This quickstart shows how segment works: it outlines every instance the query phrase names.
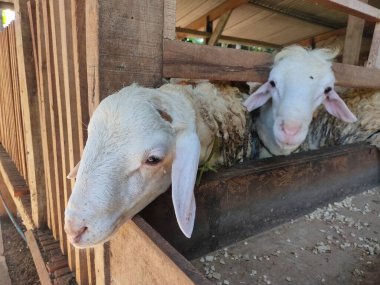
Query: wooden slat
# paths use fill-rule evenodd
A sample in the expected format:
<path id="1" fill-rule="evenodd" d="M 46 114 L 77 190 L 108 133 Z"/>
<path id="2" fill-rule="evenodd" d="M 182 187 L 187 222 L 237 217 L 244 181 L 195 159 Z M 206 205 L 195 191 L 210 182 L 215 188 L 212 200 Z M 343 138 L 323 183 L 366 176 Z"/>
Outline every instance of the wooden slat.
<path id="1" fill-rule="evenodd" d="M 46 119 L 50 121 L 50 132 L 51 136 L 50 140 L 52 153 L 51 166 L 54 175 L 52 178 L 52 183 L 53 187 L 49 194 L 50 210 L 52 225 L 53 236 L 57 239 L 61 238 L 58 233 L 63 231 L 63 218 L 59 210 L 59 203 L 57 203 L 57 192 L 61 190 L 63 177 L 59 175 L 60 161 L 61 157 L 57 155 L 60 149 L 58 144 L 59 140 L 58 119 L 55 89 L 55 81 L 53 63 L 51 40 L 51 33 L 48 4 L 47 0 L 42 0 L 41 4 L 42 8 L 42 13 L 45 43 L 46 64 L 47 76 L 47 92 L 49 115 Z"/>
<path id="2" fill-rule="evenodd" d="M 163 73 L 164 77 L 170 77 L 200 79 L 244 81 L 266 82 L 273 59 L 271 54 L 261 53 L 239 50 L 228 49 L 217 47 L 203 46 L 176 41 L 164 40 L 164 44 Z M 340 86 L 357 87 L 380 88 L 380 71 L 357 66 L 334 63 L 333 68 L 337 82 L 335 83 Z"/>
<path id="3" fill-rule="evenodd" d="M 79 114 L 78 107 L 80 100 L 80 94 L 77 94 L 80 88 L 76 89 L 76 81 L 75 77 L 79 73 L 75 69 L 74 57 L 73 28 L 73 15 L 72 10 L 74 9 L 72 6 L 74 2 L 70 1 L 59 1 L 59 16 L 61 31 L 62 57 L 63 69 L 63 79 L 66 109 L 67 131 L 67 138 L 69 150 L 67 154 L 69 157 L 69 166 L 71 170 L 80 160 L 80 154 L 81 148 L 79 138 L 84 136 L 79 128 L 78 116 Z M 75 267 L 76 279 L 79 284 L 87 284 L 88 282 L 87 263 L 85 250 L 81 250 L 75 249 Z M 75 181 L 71 179 L 71 187 L 68 187 L 66 194 L 65 200 L 69 198 L 71 190 L 74 185 Z M 73 256 L 69 256 L 71 263 L 72 269 L 74 268 L 72 263 L 73 259 Z M 68 252 L 72 255 L 72 249 Z"/>
<path id="4" fill-rule="evenodd" d="M 365 22 L 363 19 L 350 15 L 348 18 L 347 30 L 344 44 L 343 57 L 342 62 L 346 64 L 351 64 L 356 65 L 359 63 L 359 59 L 363 34 L 364 26 Z M 367 4 L 368 0 L 361 0 L 363 2 Z"/>
<path id="5" fill-rule="evenodd" d="M 168 39 L 174 40 L 176 37 L 175 27 L 176 21 L 176 0 L 164 0 L 164 25 L 163 38 Z"/>
<path id="6" fill-rule="evenodd" d="M 48 273 L 46 269 L 45 264 L 38 246 L 32 231 L 29 230 L 25 232 L 25 235 L 27 240 L 28 246 L 31 252 L 36 268 L 40 281 L 42 285 L 50 285 L 52 284 Z"/>
<path id="7" fill-rule="evenodd" d="M 362 18 L 367 21 L 376 22 L 380 21 L 380 9 L 374 7 L 365 3 L 361 2 L 357 0 L 308 0 L 316 3 L 324 5 L 329 8 L 335 9 L 348 14 L 358 17 Z"/>
<path id="8" fill-rule="evenodd" d="M 228 11 L 236 8 L 244 4 L 248 3 L 248 0 L 227 0 L 218 6 L 214 8 L 210 11 L 208 11 L 203 15 L 186 26 L 185 28 L 197 30 L 205 26 L 208 18 L 210 22 L 215 20 Z"/>
<path id="9" fill-rule="evenodd" d="M 37 227 L 44 227 L 46 224 L 46 218 L 47 206 L 46 200 L 42 150 L 42 145 L 40 133 L 40 127 L 38 101 L 36 80 L 33 62 L 31 34 L 28 19 L 27 0 L 15 0 L 14 4 L 16 16 L 15 25 L 18 66 L 19 78 L 21 97 L 21 103 L 24 127 L 24 135 L 27 158 L 28 184 L 30 189 L 33 220 Z"/>
<path id="10" fill-rule="evenodd" d="M 374 30 L 372 42 L 368 59 L 367 64 L 366 66 L 370 68 L 375 68 L 373 67 L 380 69 L 380 23 L 377 23 Z"/>
<path id="11" fill-rule="evenodd" d="M 187 267 L 194 274 L 189 276 L 183 272 L 181 268 L 167 255 L 170 254 L 169 249 L 164 253 L 159 246 L 160 242 L 164 242 L 166 246 L 171 248 L 169 244 L 162 240 L 162 238 L 140 218 L 136 217 L 137 224 L 131 221 L 124 225 L 110 242 L 110 252 L 111 256 L 110 261 L 112 284 L 118 285 L 139 284 L 150 284 L 154 285 L 165 284 L 212 284 L 193 269 L 191 265 L 183 257 L 178 260 L 184 267 L 185 263 Z M 178 253 L 173 249 L 174 252 Z"/>
<path id="12" fill-rule="evenodd" d="M 10 157 L 1 144 L 0 145 L 0 172 L 7 187 L 11 193 L 13 197 L 18 197 L 29 194 L 29 188 L 26 183 L 23 177 L 21 176 L 14 163 Z"/>
<path id="13" fill-rule="evenodd" d="M 208 45 L 212 46 L 216 45 L 226 25 L 233 10 L 230 10 L 228 11 L 220 17 L 218 23 L 213 32 L 209 40 Z"/>
<path id="14" fill-rule="evenodd" d="M 177 41 L 164 40 L 164 46 L 163 71 L 164 77 L 199 78 L 222 80 L 253 81 L 264 82 L 267 78 L 270 67 L 272 63 L 272 55 L 265 53 L 257 53 L 240 50 L 228 49 L 216 47 L 196 45 Z"/>
<path id="15" fill-rule="evenodd" d="M 63 181 L 62 188 L 57 193 L 57 204 L 62 217 L 64 216 L 64 210 L 67 200 L 69 190 L 68 188 L 72 186 L 65 178 L 70 169 L 69 160 L 69 146 L 67 140 L 68 135 L 66 113 L 65 96 L 63 72 L 62 50 L 63 48 L 61 42 L 61 33 L 59 11 L 59 0 L 49 1 L 50 15 L 50 20 L 52 36 L 53 58 L 54 63 L 55 87 L 57 106 L 60 144 L 60 152 L 56 155 L 61 158 L 60 176 L 63 177 Z M 60 247 L 63 253 L 67 253 L 70 266 L 73 269 L 74 257 L 71 253 L 71 248 L 66 244 L 68 244 L 65 232 L 63 231 L 59 233 L 60 237 Z"/>
<path id="16" fill-rule="evenodd" d="M 37 36 L 36 40 L 38 57 L 38 69 L 35 73 L 39 73 L 39 91 L 38 95 L 40 102 L 39 108 L 40 112 L 40 120 L 42 143 L 42 149 L 44 161 L 45 177 L 45 186 L 46 196 L 49 202 L 53 200 L 52 195 L 56 190 L 54 166 L 54 157 L 52 128 L 51 115 L 52 110 L 49 98 L 49 85 L 51 85 L 51 79 L 47 67 L 48 61 L 46 52 L 49 48 L 47 45 L 49 41 L 45 38 L 49 36 L 45 34 L 43 18 L 43 0 L 36 0 L 36 26 Z M 51 210 L 53 209 L 53 205 L 49 203 L 50 209 L 50 218 L 51 226 L 54 232 L 55 236 L 57 236 L 57 221 L 55 216 L 51 214 Z"/>
<path id="17" fill-rule="evenodd" d="M 13 180 L 9 178 L 14 176 L 14 173 L 8 172 L 8 168 L 3 168 L 0 172 L 0 182 L 1 192 L 3 193 L 3 197 L 7 200 L 13 199 L 13 203 L 15 204 L 18 213 L 22 219 L 23 223 L 27 229 L 31 229 L 35 228 L 32 218 L 30 195 L 23 195 L 18 197 L 14 196 L 12 190 L 18 185 L 12 185 Z"/>

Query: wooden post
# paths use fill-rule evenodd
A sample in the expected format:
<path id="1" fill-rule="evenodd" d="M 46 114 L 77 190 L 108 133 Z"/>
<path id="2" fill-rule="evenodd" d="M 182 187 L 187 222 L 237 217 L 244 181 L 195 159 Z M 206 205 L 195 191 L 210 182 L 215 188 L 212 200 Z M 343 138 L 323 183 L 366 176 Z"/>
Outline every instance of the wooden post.
<path id="1" fill-rule="evenodd" d="M 36 79 L 34 70 L 31 35 L 29 24 L 27 5 L 27 0 L 15 0 L 14 5 L 16 16 L 15 23 L 16 41 L 18 64 L 19 79 L 21 98 L 21 105 L 24 123 L 24 134 L 27 158 L 28 182 L 31 194 L 32 217 L 35 225 L 40 228 L 46 225 L 47 208 L 45 188 L 45 184 L 40 127 L 39 114 Z"/>
<path id="2" fill-rule="evenodd" d="M 147 1 L 138 1 L 128 0 L 124 1 L 110 0 L 88 0 L 86 4 L 86 29 L 88 96 L 90 115 L 92 113 L 100 101 L 109 95 L 125 86 L 135 82 L 148 87 L 155 87 L 161 83 L 162 73 L 163 37 L 174 38 L 175 32 L 175 1 L 171 0 Z M 109 249 L 110 243 L 114 249 L 122 242 L 117 239 L 95 249 L 96 284 L 110 284 L 110 253 Z M 127 270 L 118 271 L 125 276 L 131 276 L 132 273 Z M 135 244 L 123 244 L 123 249 L 128 248 L 132 250 Z M 116 264 L 113 266 L 122 266 L 122 264 Z M 137 227 L 131 223 L 130 227 Z"/>
<path id="3" fill-rule="evenodd" d="M 375 27 L 375 29 L 373 35 L 372 43 L 371 45 L 370 52 L 366 66 L 370 68 L 376 68 L 380 69 L 380 22 L 378 22 Z"/>
<path id="4" fill-rule="evenodd" d="M 350 15 L 349 14 L 348 19 L 347 28 L 344 45 L 343 56 L 343 63 L 356 65 L 359 63 L 359 59 L 361 47 L 363 32 L 365 22 L 363 19 Z M 366 3 L 369 1 L 367 0 L 360 0 Z"/>

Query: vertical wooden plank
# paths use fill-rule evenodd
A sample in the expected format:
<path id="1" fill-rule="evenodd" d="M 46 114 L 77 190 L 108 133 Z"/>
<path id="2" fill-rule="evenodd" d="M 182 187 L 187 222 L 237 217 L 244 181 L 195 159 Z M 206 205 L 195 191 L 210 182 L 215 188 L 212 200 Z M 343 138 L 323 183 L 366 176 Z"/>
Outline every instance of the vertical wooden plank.
<path id="1" fill-rule="evenodd" d="M 363 19 L 350 15 L 349 14 L 348 20 L 343 53 L 343 63 L 356 65 L 359 63 L 359 59 L 361 47 L 363 33 L 365 21 Z M 359 1 L 367 3 L 369 0 L 361 0 Z"/>
<path id="2" fill-rule="evenodd" d="M 58 124 L 57 96 L 55 86 L 55 80 L 53 55 L 53 48 L 51 42 L 51 35 L 50 12 L 47 0 L 42 0 L 42 6 L 44 29 L 45 38 L 46 58 L 48 93 L 48 100 L 49 104 L 48 107 L 50 111 L 50 117 L 46 119 L 50 120 L 51 134 L 51 143 L 53 158 L 52 170 L 55 178 L 52 182 L 54 186 L 50 194 L 50 201 L 52 225 L 54 226 L 53 230 L 53 234 L 56 239 L 60 239 L 63 234 L 63 218 L 61 208 L 61 203 L 57 200 L 58 192 L 62 189 L 63 179 L 61 166 L 61 159 L 59 131 Z"/>
<path id="3" fill-rule="evenodd" d="M 71 0 L 67 0 L 63 1 L 59 1 L 59 5 L 61 32 L 62 53 L 63 73 L 65 96 L 66 114 L 68 135 L 67 139 L 69 148 L 69 165 L 71 170 L 77 164 L 80 159 L 80 148 L 79 137 L 81 137 L 78 126 L 78 110 L 76 88 L 76 81 L 75 76 L 79 72 L 75 73 L 74 58 L 73 29 L 72 10 L 73 9 Z M 75 267 L 76 279 L 79 284 L 87 284 L 88 282 L 86 251 L 75 249 Z M 75 181 L 71 180 L 71 190 Z M 70 194 L 68 190 L 66 200 Z"/>
<path id="4" fill-rule="evenodd" d="M 16 41 L 18 64 L 19 81 L 20 87 L 22 113 L 24 120 L 24 133 L 26 149 L 28 170 L 28 183 L 31 194 L 32 215 L 34 224 L 38 227 L 44 227 L 46 224 L 46 218 L 47 208 L 45 188 L 45 176 L 43 166 L 42 146 L 40 130 L 39 113 L 36 80 L 33 64 L 32 46 L 30 29 L 28 21 L 27 0 L 14 0 L 14 5 L 16 16 L 15 23 Z"/>
<path id="5" fill-rule="evenodd" d="M 176 0 L 164 0 L 164 25 L 163 38 L 166 39 L 175 40 L 176 38 L 176 33 L 175 29 L 176 25 Z"/>
<path id="6" fill-rule="evenodd" d="M 59 0 L 54 0 L 49 2 L 52 38 L 53 56 L 54 65 L 55 83 L 58 116 L 59 134 L 60 141 L 61 173 L 58 174 L 62 177 L 63 186 L 57 193 L 57 203 L 59 204 L 62 219 L 64 215 L 64 209 L 67 202 L 67 194 L 71 185 L 67 180 L 66 176 L 69 171 L 69 147 L 67 141 L 68 133 L 67 129 L 66 110 L 65 102 L 64 98 L 65 94 L 64 87 L 62 50 L 63 48 L 61 41 L 61 29 L 59 11 Z M 74 261 L 74 257 L 71 253 L 71 248 L 68 244 L 65 232 L 63 231 L 60 235 L 60 247 L 63 253 L 67 253 L 70 268 L 73 268 Z"/>
<path id="7" fill-rule="evenodd" d="M 123 87 L 135 82 L 145 86 L 156 86 L 161 83 L 162 75 L 162 44 L 163 37 L 174 38 L 175 4 L 173 0 L 167 1 L 162 0 L 156 1 L 138 1 L 128 0 L 123 2 L 115 0 L 88 0 L 86 4 L 86 31 L 88 95 L 90 115 L 102 99 Z M 114 281 L 114 276 L 110 280 L 110 261 L 113 257 L 109 253 L 109 243 L 95 248 L 96 284 L 109 284 Z M 133 273 L 123 270 L 118 271 L 114 268 L 119 274 L 116 278 L 127 280 Z M 119 240 L 111 243 L 114 248 L 123 246 L 124 241 Z M 164 20 L 164 13 L 168 16 Z"/>
<path id="8" fill-rule="evenodd" d="M 47 69 L 47 64 L 46 49 L 48 48 L 46 45 L 47 41 L 45 40 L 46 36 L 44 32 L 43 17 L 43 4 L 42 0 L 36 0 L 36 18 L 37 40 L 37 49 L 39 61 L 38 64 L 39 81 L 40 85 L 39 92 L 39 98 L 40 102 L 39 106 L 40 114 L 40 121 L 42 141 L 42 149 L 44 161 L 46 194 L 49 202 L 50 209 L 51 226 L 54 234 L 57 235 L 57 228 L 56 221 L 52 215 L 53 205 L 50 204 L 52 200 L 52 194 L 55 190 L 55 186 L 54 160 L 54 155 L 52 144 L 52 129 L 50 117 L 51 109 L 50 111 L 49 90 L 49 75 Z"/>
<path id="9" fill-rule="evenodd" d="M 37 86 L 37 94 L 40 94 L 40 83 L 38 63 L 39 61 L 37 47 L 37 37 L 36 16 L 36 4 L 34 0 L 32 0 L 27 2 L 27 7 L 29 19 L 30 30 L 32 45 L 34 64 L 35 71 L 35 75 Z M 47 224 L 50 229 L 51 227 L 51 216 L 50 214 L 51 212 L 49 200 L 49 196 L 47 195 L 46 194 L 47 202 Z"/>
<path id="10" fill-rule="evenodd" d="M 373 35 L 372 43 L 371 46 L 368 60 L 366 66 L 370 68 L 380 68 L 380 22 L 376 23 Z"/>
<path id="11" fill-rule="evenodd" d="M 72 37 L 73 51 L 73 65 L 75 76 L 75 86 L 77 117 L 76 123 L 78 127 L 78 139 L 79 145 L 78 145 L 80 154 L 82 154 L 87 136 L 87 127 L 89 120 L 89 114 L 87 90 L 88 90 L 87 83 L 86 49 L 86 25 L 85 1 L 77 0 L 71 0 Z M 86 271 L 88 275 L 86 280 L 88 284 L 96 284 L 95 273 L 95 268 L 93 250 L 87 249 L 76 253 L 76 263 L 80 268 L 87 267 L 83 272 L 84 275 Z"/>

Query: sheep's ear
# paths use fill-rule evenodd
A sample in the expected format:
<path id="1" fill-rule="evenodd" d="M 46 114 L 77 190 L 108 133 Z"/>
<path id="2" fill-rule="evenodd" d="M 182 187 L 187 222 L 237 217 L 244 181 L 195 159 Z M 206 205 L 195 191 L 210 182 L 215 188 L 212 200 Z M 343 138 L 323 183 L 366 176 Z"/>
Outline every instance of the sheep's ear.
<path id="1" fill-rule="evenodd" d="M 201 148 L 199 138 L 195 132 L 184 131 L 177 135 L 175 151 L 175 157 L 172 166 L 172 196 L 176 217 L 180 228 L 186 237 L 190 238 L 193 230 L 196 208 L 194 194 L 194 187 L 198 168 L 200 152 Z"/>
<path id="2" fill-rule="evenodd" d="M 339 96 L 336 92 L 335 90 L 331 90 L 327 95 L 325 101 L 324 99 L 323 103 L 327 111 L 332 115 L 346 122 L 352 123 L 357 121 L 357 120 L 356 116 L 352 113 L 344 102 Z"/>
<path id="3" fill-rule="evenodd" d="M 254 110 L 260 107 L 266 103 L 271 97 L 270 93 L 269 93 L 271 86 L 269 82 L 266 82 L 257 89 L 254 93 L 249 96 L 243 104 L 247 109 L 249 112 Z"/>
<path id="4" fill-rule="evenodd" d="M 80 165 L 80 160 L 77 164 L 70 172 L 67 176 L 67 179 L 72 179 L 76 178 L 78 170 Z"/>

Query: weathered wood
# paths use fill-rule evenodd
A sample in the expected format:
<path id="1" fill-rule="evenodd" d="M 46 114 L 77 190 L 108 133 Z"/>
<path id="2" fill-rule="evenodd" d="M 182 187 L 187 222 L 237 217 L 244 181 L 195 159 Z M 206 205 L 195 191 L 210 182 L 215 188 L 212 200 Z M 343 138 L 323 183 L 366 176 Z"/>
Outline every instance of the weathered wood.
<path id="1" fill-rule="evenodd" d="M 380 9 L 357 0 L 309 0 L 317 3 L 324 5 L 329 8 L 335 9 L 348 14 L 358 17 L 362 18 L 367 21 L 376 22 L 380 21 Z"/>
<path id="2" fill-rule="evenodd" d="M 58 192 L 62 189 L 63 181 L 61 169 L 60 141 L 59 134 L 58 121 L 57 98 L 55 86 L 55 80 L 53 56 L 53 48 L 51 42 L 51 31 L 50 18 L 49 1 L 43 0 L 41 4 L 45 39 L 46 66 L 47 72 L 48 100 L 49 104 L 48 107 L 50 111 L 47 120 L 50 120 L 51 134 L 51 140 L 50 138 L 52 154 L 53 159 L 51 167 L 54 174 L 52 182 L 53 187 L 49 196 L 50 204 L 50 208 L 53 236 L 57 239 L 61 239 L 59 234 L 63 232 L 63 217 L 60 208 L 60 204 L 57 198 Z"/>
<path id="3" fill-rule="evenodd" d="M 66 113 L 66 108 L 64 96 L 65 96 L 63 70 L 62 50 L 60 21 L 59 10 L 59 0 L 49 1 L 50 15 L 50 20 L 52 36 L 53 58 L 54 63 L 55 85 L 55 89 L 57 102 L 58 118 L 60 144 L 60 154 L 56 154 L 61 157 L 61 171 L 60 175 L 63 176 L 62 187 L 57 193 L 57 204 L 59 208 L 57 210 L 61 212 L 61 217 L 64 217 L 64 210 L 67 200 L 69 190 L 68 188 L 72 186 L 66 179 L 66 174 L 70 172 L 69 157 L 69 146 L 66 138 L 68 137 Z M 65 233 L 60 226 L 60 246 L 63 253 L 67 252 L 69 259 L 69 264 L 72 265 L 74 258 L 71 254 L 70 246 L 67 246 L 67 241 Z"/>
<path id="4" fill-rule="evenodd" d="M 15 216 L 17 215 L 17 208 L 13 200 L 13 198 L 10 192 L 10 190 L 9 192 L 6 185 L 3 181 L 1 173 L 0 175 L 0 192 L 10 212 Z M 0 201 L 0 216 L 8 216 L 6 212 L 4 207 Z M 1 256 L 1 252 L 0 254 Z"/>
<path id="5" fill-rule="evenodd" d="M 36 80 L 33 63 L 32 46 L 30 29 L 28 21 L 27 0 L 14 0 L 14 6 L 16 15 L 15 24 L 18 65 L 18 69 L 21 97 L 21 107 L 23 116 L 24 132 L 26 151 L 28 178 L 28 183 L 31 194 L 31 199 L 33 220 L 37 227 L 44 227 L 46 224 L 46 213 L 47 211 L 43 162 L 38 103 Z"/>
<path id="6" fill-rule="evenodd" d="M 143 1 L 116 1 L 92 0 L 86 2 L 86 27 L 88 89 L 88 94 L 90 102 L 90 110 L 93 110 L 100 100 L 125 86 L 135 82 L 145 86 L 157 86 L 161 83 L 162 75 L 162 49 L 164 0 L 151 2 Z M 122 25 L 123 29 L 118 28 Z"/>
<path id="7" fill-rule="evenodd" d="M 233 10 L 230 10 L 228 11 L 220 17 L 217 25 L 210 38 L 208 42 L 208 45 L 212 46 L 216 45 L 226 25 Z"/>
<path id="8" fill-rule="evenodd" d="M 350 15 L 348 18 L 347 30 L 344 44 L 343 57 L 343 63 L 356 65 L 359 63 L 359 59 L 364 27 L 365 22 L 363 19 Z M 365 3 L 368 3 L 368 0 L 360 0 Z"/>
<path id="9" fill-rule="evenodd" d="M 174 40 L 176 37 L 176 33 L 175 29 L 176 23 L 176 0 L 164 0 L 164 25 L 163 38 L 168 39 Z"/>
<path id="10" fill-rule="evenodd" d="M 17 169 L 14 163 L 1 144 L 0 145 L 0 175 L 2 176 L 5 183 L 9 191 L 13 197 L 18 197 L 29 194 L 29 188 L 26 183 L 24 179 L 20 174 Z"/>
<path id="11" fill-rule="evenodd" d="M 380 22 L 378 23 L 376 23 L 375 28 L 373 35 L 372 43 L 371 45 L 370 52 L 366 66 L 370 68 L 375 68 L 373 67 L 380 69 Z"/>
<path id="12" fill-rule="evenodd" d="M 164 40 L 164 44 L 163 73 L 164 77 L 199 78 L 219 80 L 253 81 L 264 82 L 267 78 L 272 61 L 272 55 L 265 53 L 260 53 L 241 50 L 228 49 L 217 47 L 196 45 L 177 41 Z"/>
<path id="13" fill-rule="evenodd" d="M 153 242 L 153 239 L 161 238 L 157 234 L 149 237 L 145 234 L 141 227 L 130 221 L 122 227 L 110 242 L 110 253 L 112 257 L 110 259 L 110 271 L 112 278 L 112 283 L 116 285 L 141 284 L 211 284 L 205 280 L 205 282 L 195 283 Z M 149 231 L 149 226 L 143 228 Z M 198 280 L 202 280 L 200 275 Z"/>
<path id="14" fill-rule="evenodd" d="M 225 43 L 235 44 L 250 45 L 254 45 L 263 47 L 276 48 L 280 48 L 283 46 L 279 45 L 270 43 L 256 40 L 227 36 L 222 35 L 219 37 L 219 41 Z M 176 27 L 175 31 L 176 31 L 178 37 L 182 38 L 190 36 L 195 36 L 203 38 L 207 38 L 211 37 L 211 33 L 195 30 L 184 28 Z"/>
<path id="15" fill-rule="evenodd" d="M 115 91 L 134 82 L 151 87 L 158 86 L 162 79 L 162 37 L 173 38 L 174 9 L 174 1 L 141 1 L 91 0 L 86 2 L 86 46 L 89 108 L 91 114 L 101 100 Z M 126 247 L 139 253 L 142 248 L 128 247 L 125 240 L 120 239 L 112 242 L 113 253 L 111 255 L 108 243 L 94 249 L 95 261 L 96 284 L 110 284 L 111 280 L 110 270 L 113 270 L 112 281 L 118 283 L 133 282 L 133 278 L 151 278 L 144 273 L 138 274 L 127 270 L 122 262 L 116 260 L 114 254 L 122 258 L 127 258 L 127 256 L 120 256 L 119 251 Z M 149 238 L 139 239 L 142 243 L 149 242 Z M 139 267 L 129 263 L 130 269 Z M 160 277 L 153 279 L 160 283 Z M 146 250 L 142 250 L 141 255 L 145 254 Z M 165 7 L 165 3 L 172 5 Z M 135 236 L 139 230 L 135 229 Z M 136 259 L 141 259 L 136 255 Z"/>
<path id="16" fill-rule="evenodd" d="M 219 80 L 250 81 L 263 82 L 267 79 L 273 60 L 272 54 L 262 53 L 240 50 L 227 49 L 218 47 L 204 46 L 197 45 L 176 41 L 164 40 L 164 44 L 163 73 L 164 77 Z M 336 85 L 351 87 L 376 88 L 380 88 L 380 71 L 346 64 L 334 63 L 333 68 L 337 82 Z"/>
<path id="17" fill-rule="evenodd" d="M 316 208 L 358 192 L 370 189 L 380 184 L 380 152 L 375 147 L 364 144 L 358 145 L 342 146 L 295 154 L 287 157 L 277 157 L 244 163 L 205 176 L 201 185 L 195 192 L 197 207 L 194 231 L 191 239 L 187 239 L 181 232 L 177 224 L 173 210 L 170 191 L 163 194 L 145 209 L 141 214 L 143 218 L 180 252 L 188 258 L 194 258 L 237 241 L 258 233 L 307 213 Z"/>
<path id="18" fill-rule="evenodd" d="M 189 261 L 180 254 L 164 239 L 142 218 L 138 215 L 133 218 L 133 222 L 153 241 L 155 245 L 157 245 L 162 252 L 169 258 L 180 268 L 182 272 L 186 274 L 191 281 L 198 285 L 203 284 L 211 284 L 201 273 L 197 271 Z"/>
<path id="19" fill-rule="evenodd" d="M 203 15 L 186 26 L 185 28 L 197 30 L 205 26 L 208 17 L 211 22 L 215 20 L 228 11 L 236 8 L 249 2 L 248 0 L 227 0 L 218 6 L 214 8 L 210 11 L 208 11 Z"/>
<path id="20" fill-rule="evenodd" d="M 46 269 L 45 264 L 38 246 L 32 231 L 29 230 L 25 232 L 25 236 L 27 240 L 28 246 L 31 252 L 36 268 L 40 281 L 42 285 L 50 285 L 52 284 L 48 273 Z"/>

